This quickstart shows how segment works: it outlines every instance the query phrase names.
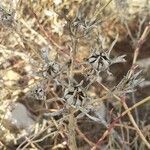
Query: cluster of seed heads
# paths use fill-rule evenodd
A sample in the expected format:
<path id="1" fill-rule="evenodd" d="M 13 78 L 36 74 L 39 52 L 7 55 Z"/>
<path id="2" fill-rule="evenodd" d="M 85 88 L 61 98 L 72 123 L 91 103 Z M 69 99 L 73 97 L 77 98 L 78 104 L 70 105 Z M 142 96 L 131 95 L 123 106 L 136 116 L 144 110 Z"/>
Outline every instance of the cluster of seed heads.
<path id="1" fill-rule="evenodd" d="M 111 59 L 109 56 L 109 53 L 106 51 L 94 50 L 86 60 L 93 70 L 99 73 L 104 71 L 108 72 L 109 68 L 112 64 L 125 61 L 124 56 L 125 55 L 121 56 Z M 41 50 L 41 56 L 45 62 L 43 68 L 42 66 L 43 72 L 43 77 L 46 78 L 54 80 L 58 83 L 63 86 L 64 82 L 59 76 L 61 73 L 66 72 L 65 68 L 62 68 L 61 65 L 54 60 L 50 60 L 48 57 L 48 48 L 44 48 L 42 49 Z M 64 89 L 63 99 L 64 99 L 66 103 L 72 106 L 83 106 L 86 102 L 88 98 L 87 99 L 86 93 L 87 92 L 83 91 L 82 85 L 77 83 L 71 83 L 66 85 Z M 40 99 L 44 97 L 42 96 L 44 93 L 42 89 L 40 87 L 39 89 L 37 88 L 39 90 L 36 90 L 35 94 L 39 100 Z M 37 94 L 36 93 L 39 92 L 39 95 Z"/>
<path id="2" fill-rule="evenodd" d="M 65 102 L 65 103 L 70 105 L 74 107 L 82 106 L 84 107 L 86 103 L 86 102 L 91 98 L 87 97 L 85 90 L 82 86 L 83 85 L 76 82 L 72 82 L 66 83 L 64 79 L 68 80 L 70 81 L 69 77 L 64 72 L 67 72 L 68 66 L 63 68 L 62 65 L 55 60 L 50 60 L 48 56 L 50 48 L 45 47 L 40 50 L 40 55 L 44 62 L 44 63 L 43 67 L 42 65 L 43 77 L 54 81 L 60 84 L 64 90 L 63 91 L 63 97 L 61 97 Z M 110 75 L 111 74 L 109 71 L 110 66 L 116 63 L 120 63 L 125 62 L 125 58 L 124 60 L 125 55 L 120 56 L 112 58 L 110 56 L 110 50 L 104 50 L 104 49 L 101 45 L 101 48 L 96 48 L 92 49 L 92 53 L 85 59 L 85 63 L 89 65 L 93 73 L 99 76 L 101 72 L 105 72 L 109 74 Z M 82 22 L 82 17 L 81 15 L 77 15 L 77 17 L 73 20 L 72 24 L 74 27 L 72 28 L 78 28 L 78 26 L 83 26 L 83 30 L 85 30 L 86 26 L 90 23 L 86 22 Z M 43 99 L 46 97 L 44 96 L 45 92 L 44 89 L 41 87 L 37 87 L 34 93 L 35 94 L 37 99 Z M 127 84 L 127 82 L 124 82 L 124 84 L 120 83 L 117 87 L 118 89 L 126 85 L 126 87 L 131 87 L 130 82 L 130 80 Z M 64 74 L 66 77 L 62 79 L 60 76 L 64 73 Z M 133 80 L 136 81 L 136 80 L 137 79 Z M 65 83 L 65 87 L 64 85 Z"/>

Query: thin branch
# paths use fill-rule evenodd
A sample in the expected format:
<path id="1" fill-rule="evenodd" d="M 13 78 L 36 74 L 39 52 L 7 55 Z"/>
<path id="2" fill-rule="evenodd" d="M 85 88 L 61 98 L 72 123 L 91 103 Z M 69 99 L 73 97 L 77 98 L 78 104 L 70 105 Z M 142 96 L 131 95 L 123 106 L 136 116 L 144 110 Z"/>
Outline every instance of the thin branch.
<path id="1" fill-rule="evenodd" d="M 68 136 L 68 145 L 70 149 L 71 150 L 77 150 L 76 140 L 75 136 L 76 138 L 75 128 L 76 124 L 76 120 L 74 116 L 74 110 L 73 112 L 72 108 L 70 108 L 69 117 L 68 122 L 69 120 L 68 131 L 69 131 Z"/>
<path id="2" fill-rule="evenodd" d="M 132 68 L 135 66 L 137 59 L 137 58 L 139 54 L 140 49 L 143 44 L 145 41 L 150 31 L 150 21 L 149 23 L 146 27 L 138 42 L 137 46 L 134 52 L 133 62 L 132 63 L 131 70 L 129 74 L 129 78 L 128 76 L 129 79 L 134 71 Z"/>
<path id="3" fill-rule="evenodd" d="M 103 136 L 99 139 L 95 146 L 93 146 L 91 150 L 95 150 L 99 143 L 100 144 L 104 139 L 104 137 L 105 139 L 107 135 L 108 136 L 112 128 L 115 126 L 116 122 L 118 122 L 120 118 L 124 116 L 129 113 L 130 113 L 130 111 L 143 104 L 149 101 L 150 101 L 150 96 L 148 97 L 147 97 L 144 99 L 140 101 L 131 107 L 127 109 L 120 115 L 109 125 L 108 129 L 104 132 Z M 141 131 L 135 126 L 138 126 L 134 124 L 135 129 L 139 134 L 142 139 L 147 146 L 149 149 L 150 147 L 150 145 L 143 135 Z M 120 99 L 118 96 L 117 99 L 119 98 Z M 115 94 L 114 96 L 116 97 Z"/>
<path id="4" fill-rule="evenodd" d="M 115 123 L 118 121 L 116 120 L 121 118 L 119 117 L 125 116 L 123 115 L 128 114 L 129 118 L 131 122 L 135 128 L 137 132 L 147 147 L 150 149 L 150 144 L 146 139 L 141 131 L 137 125 L 130 111 L 135 108 L 144 103 L 150 100 L 150 96 L 144 99 L 137 103 L 133 106 L 130 108 L 129 109 L 127 105 L 124 100 L 123 102 L 122 99 L 116 95 L 112 93 L 115 98 L 119 101 L 122 102 L 123 107 L 125 108 L 125 112 L 124 113 L 123 112 L 121 116 L 117 117 L 111 125 L 107 131 L 106 129 L 106 131 L 101 139 L 98 141 L 96 145 L 98 145 L 109 133 L 111 128 L 113 128 Z M 107 87 L 102 84 L 101 85 L 106 91 L 110 92 L 110 91 Z M 91 149 L 94 150 L 95 150 L 96 146 Z"/>
<path id="5" fill-rule="evenodd" d="M 95 143 L 91 142 L 80 130 L 77 126 L 76 129 L 76 130 L 79 135 L 91 146 L 95 146 Z"/>

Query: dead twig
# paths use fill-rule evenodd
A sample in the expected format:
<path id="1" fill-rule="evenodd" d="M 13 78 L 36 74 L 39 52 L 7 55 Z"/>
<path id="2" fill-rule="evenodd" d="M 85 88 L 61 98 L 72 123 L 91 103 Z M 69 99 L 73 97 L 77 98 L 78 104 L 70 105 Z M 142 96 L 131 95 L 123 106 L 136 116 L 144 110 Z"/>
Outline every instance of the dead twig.
<path id="1" fill-rule="evenodd" d="M 145 41 L 150 31 L 150 21 L 149 24 L 146 26 L 144 31 L 139 40 L 135 50 L 134 53 L 133 61 L 132 64 L 130 73 L 129 74 L 128 78 L 130 78 L 132 74 L 134 71 L 134 69 L 131 69 L 134 68 L 134 67 L 136 63 L 137 58 L 139 54 L 140 49 Z"/>
<path id="2" fill-rule="evenodd" d="M 105 137 L 109 134 L 111 130 L 114 126 L 115 124 L 118 120 L 119 119 L 123 116 L 127 114 L 128 114 L 129 118 L 131 122 L 135 128 L 137 132 L 147 147 L 150 148 L 150 144 L 146 139 L 141 131 L 137 125 L 130 111 L 144 103 L 150 100 L 150 96 L 144 99 L 137 103 L 133 106 L 130 108 L 128 108 L 128 107 L 124 100 L 122 102 L 122 99 L 116 95 L 112 93 L 115 98 L 122 103 L 123 107 L 125 108 L 125 112 L 124 112 L 118 117 L 114 120 L 108 128 L 108 131 L 107 129 L 101 138 L 100 138 L 96 144 L 97 145 L 101 143 Z M 106 91 L 110 92 L 110 91 L 107 87 L 102 84 L 101 85 Z M 96 149 L 96 146 L 95 146 L 91 149 L 94 150 Z"/>

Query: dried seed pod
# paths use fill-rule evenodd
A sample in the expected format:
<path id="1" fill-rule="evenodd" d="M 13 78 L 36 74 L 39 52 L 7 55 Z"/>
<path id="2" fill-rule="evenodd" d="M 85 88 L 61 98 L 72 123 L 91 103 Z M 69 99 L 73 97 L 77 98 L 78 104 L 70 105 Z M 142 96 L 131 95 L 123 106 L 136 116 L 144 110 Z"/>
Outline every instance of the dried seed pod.
<path id="1" fill-rule="evenodd" d="M 84 92 L 79 85 L 75 85 L 77 86 L 72 86 L 67 88 L 64 93 L 64 97 L 63 97 L 68 104 L 75 106 L 83 106 L 85 103 L 85 101 L 87 98 L 86 94 Z"/>
<path id="2" fill-rule="evenodd" d="M 41 76 L 39 77 L 50 78 L 56 78 L 59 74 L 61 71 L 61 66 L 57 63 L 53 61 L 52 61 L 48 63 L 43 65 L 42 63 L 40 67 L 39 65 L 38 72 L 37 70 L 36 75 Z"/>
<path id="3" fill-rule="evenodd" d="M 48 66 L 47 71 L 48 75 L 53 76 L 51 77 L 56 77 L 60 71 L 61 69 L 60 70 L 60 65 L 59 64 L 54 62 L 50 62 Z"/>
<path id="4" fill-rule="evenodd" d="M 106 73 L 109 75 L 113 75 L 111 74 L 113 73 L 109 72 L 109 68 L 112 64 L 125 62 L 125 58 L 124 60 L 125 55 L 120 56 L 112 58 L 110 58 L 110 52 L 108 50 L 104 51 L 105 50 L 101 51 L 97 50 L 93 50 L 92 54 L 85 60 L 92 66 L 92 71 L 96 71 L 96 73 L 98 73 L 106 71 Z"/>
<path id="5" fill-rule="evenodd" d="M 105 52 L 104 52 L 97 51 L 93 53 L 88 57 L 90 58 L 87 58 L 88 63 L 90 63 L 94 70 L 99 71 L 103 71 L 107 69 L 109 69 L 107 68 L 111 65 L 111 61 L 107 53 Z"/>
<path id="6" fill-rule="evenodd" d="M 32 92 L 32 95 L 35 99 L 40 100 L 44 100 L 46 96 L 45 91 L 43 86 L 39 84 L 37 84 L 33 89 L 31 92 Z"/>

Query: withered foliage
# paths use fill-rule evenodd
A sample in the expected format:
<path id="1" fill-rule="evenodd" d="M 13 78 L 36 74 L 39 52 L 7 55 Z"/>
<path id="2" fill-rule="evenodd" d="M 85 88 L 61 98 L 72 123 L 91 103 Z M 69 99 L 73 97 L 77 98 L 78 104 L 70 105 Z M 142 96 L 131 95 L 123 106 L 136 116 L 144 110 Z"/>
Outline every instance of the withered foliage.
<path id="1" fill-rule="evenodd" d="M 150 147 L 149 140 L 149 135 L 145 132 L 145 128 L 149 128 L 149 107 L 145 105 L 139 108 L 138 107 L 149 100 L 149 90 L 150 88 L 148 66 L 141 67 L 137 66 L 138 61 L 147 59 L 149 56 L 149 34 L 150 30 L 149 15 L 149 4 L 146 0 L 142 4 L 129 1 L 114 0 L 102 1 L 95 0 L 91 1 L 87 0 L 82 1 L 80 0 L 55 0 L 51 1 L 45 0 L 36 1 L 14 0 L 10 1 L 4 0 L 0 5 L 0 105 L 0 136 L 0 149 L 37 149 L 42 150 L 53 149 L 69 149 L 73 150 L 80 149 L 131 149 L 142 150 Z"/>

